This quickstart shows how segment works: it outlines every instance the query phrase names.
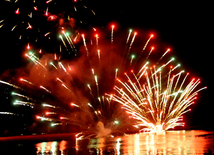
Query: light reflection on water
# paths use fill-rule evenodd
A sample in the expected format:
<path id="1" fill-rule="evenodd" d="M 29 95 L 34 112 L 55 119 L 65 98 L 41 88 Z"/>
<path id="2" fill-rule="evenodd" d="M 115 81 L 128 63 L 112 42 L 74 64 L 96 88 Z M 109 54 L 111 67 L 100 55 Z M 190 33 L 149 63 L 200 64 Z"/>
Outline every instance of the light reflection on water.
<path id="1" fill-rule="evenodd" d="M 214 153 L 214 131 L 200 131 L 194 130 L 188 131 L 182 130 L 184 131 L 168 131 L 164 134 L 157 134 L 159 135 L 149 133 L 145 133 L 129 135 L 120 137 L 108 138 L 104 138 L 85 140 L 81 140 L 77 141 L 75 146 L 70 145 L 68 144 L 72 144 L 68 141 L 59 141 L 45 142 L 37 143 L 35 146 L 37 150 L 37 154 L 60 154 L 64 155 L 71 154 L 84 155 L 82 154 L 89 155 L 87 154 L 96 155 L 102 155 L 111 154 L 120 155 L 124 154 L 128 155 L 161 154 L 176 154 L 180 155 L 197 154 L 203 154 L 208 152 L 208 149 Z"/>

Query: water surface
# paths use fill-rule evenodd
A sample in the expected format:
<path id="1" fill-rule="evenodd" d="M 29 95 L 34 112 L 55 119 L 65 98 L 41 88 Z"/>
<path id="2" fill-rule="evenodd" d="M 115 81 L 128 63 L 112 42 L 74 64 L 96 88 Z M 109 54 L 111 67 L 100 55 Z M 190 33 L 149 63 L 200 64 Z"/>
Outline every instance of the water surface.
<path id="1" fill-rule="evenodd" d="M 204 154 L 210 152 L 214 152 L 214 131 L 203 131 L 195 130 L 187 131 L 183 130 L 181 131 L 167 131 L 166 133 L 162 134 L 143 133 L 111 138 L 104 138 L 85 140 L 77 140 L 75 146 L 70 145 L 70 141 L 61 141 L 43 142 L 35 144 L 37 150 L 37 154 L 65 154 L 63 155 L 70 154 L 83 154 L 88 155 L 86 154 L 97 155 L 95 154 L 103 155 L 108 154 L 123 155 L 121 154 L 130 155 L 159 154 L 174 154 L 178 155 L 199 154 Z"/>
<path id="2" fill-rule="evenodd" d="M 172 154 L 178 155 L 201 154 L 209 153 L 210 154 L 214 153 L 214 131 L 190 130 L 182 130 L 180 131 L 168 131 L 163 134 L 145 133 L 135 134 L 117 137 L 111 138 L 100 138 L 96 139 L 76 140 L 69 136 L 65 138 L 59 139 L 59 134 L 57 137 L 57 141 L 47 141 L 43 139 L 29 140 L 16 141 L 0 142 L 0 152 L 7 155 L 14 154 L 25 155 L 23 154 L 34 155 L 97 155 L 154 155 L 158 154 L 165 155 Z"/>

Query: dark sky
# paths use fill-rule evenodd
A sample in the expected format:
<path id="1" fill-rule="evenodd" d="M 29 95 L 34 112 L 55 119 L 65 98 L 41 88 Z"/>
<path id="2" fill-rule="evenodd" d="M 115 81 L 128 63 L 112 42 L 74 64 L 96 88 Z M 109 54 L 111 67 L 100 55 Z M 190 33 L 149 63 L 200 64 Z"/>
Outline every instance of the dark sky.
<path id="1" fill-rule="evenodd" d="M 184 2 L 176 1 L 167 2 L 163 1 L 142 1 L 136 0 L 126 1 L 118 0 L 120 1 L 110 0 L 106 1 L 96 0 L 87 0 L 87 6 L 95 11 L 96 15 L 89 23 L 90 25 L 106 26 L 112 21 L 117 22 L 120 27 L 135 27 L 150 31 L 155 31 L 158 35 L 158 39 L 170 46 L 173 50 L 175 55 L 185 68 L 192 73 L 193 76 L 200 77 L 203 85 L 209 88 L 200 93 L 199 98 L 193 108 L 193 113 L 186 115 L 191 118 L 188 120 L 191 125 L 204 125 L 209 126 L 213 111 L 212 104 L 213 106 L 213 99 L 212 99 L 214 84 L 212 76 L 213 64 L 213 44 L 214 40 L 213 37 L 214 33 L 213 28 L 214 27 L 213 18 L 214 13 L 211 7 L 214 4 L 200 1 Z M 10 45 L 10 36 L 1 37 L 1 60 L 0 64 L 1 68 L 1 72 L 9 68 L 13 68 L 21 64 L 23 60 L 21 54 L 13 47 L 8 47 L 8 50 L 3 50 L 6 46 Z M 1 6 L 1 15 L 4 13 L 3 6 Z M 10 50 L 14 49 L 14 51 Z"/>

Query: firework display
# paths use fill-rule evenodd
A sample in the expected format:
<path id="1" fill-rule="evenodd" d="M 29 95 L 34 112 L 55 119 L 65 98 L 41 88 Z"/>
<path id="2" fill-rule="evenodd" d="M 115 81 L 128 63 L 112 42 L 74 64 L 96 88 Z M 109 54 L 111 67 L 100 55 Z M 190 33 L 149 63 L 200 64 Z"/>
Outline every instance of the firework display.
<path id="1" fill-rule="evenodd" d="M 116 25 L 112 25 L 108 34 L 104 33 L 98 28 L 94 28 L 88 33 L 84 33 L 78 32 L 78 34 L 70 33 L 70 29 L 63 25 L 60 28 L 60 33 L 59 38 L 65 49 L 69 48 L 80 53 L 80 57 L 69 60 L 62 60 L 60 54 L 55 53 L 51 54 L 34 47 L 32 43 L 27 43 L 25 51 L 25 58 L 30 61 L 28 67 L 15 70 L 16 80 L 4 80 L 5 76 L 2 76 L 0 83 L 15 88 L 11 95 L 16 99 L 13 104 L 16 106 L 25 106 L 34 109 L 36 114 L 35 119 L 48 122 L 52 127 L 66 125 L 70 124 L 74 126 L 78 126 L 81 131 L 77 136 L 85 138 L 110 136 L 128 132 L 133 126 L 142 131 L 159 132 L 183 125 L 182 118 L 183 114 L 191 110 L 188 108 L 195 102 L 198 92 L 205 88 L 197 88 L 200 83 L 200 79 L 193 78 L 189 83 L 189 74 L 183 70 L 179 70 L 180 64 L 174 65 L 175 58 L 168 55 L 171 49 L 167 48 L 164 52 L 160 52 L 154 55 L 155 47 L 150 45 L 155 34 L 146 35 L 148 39 L 136 40 L 141 34 L 130 29 L 124 38 L 123 35 L 115 34 Z M 47 20 L 53 20 L 57 19 L 59 15 L 50 14 Z M 7 114 L 14 115 L 14 113 L 8 112 L 1 112 L 0 114 Z M 16 14 L 21 14 L 21 8 L 17 8 Z M 45 13 L 49 14 L 50 9 L 48 6 Z M 47 4 L 52 3 L 58 3 L 53 1 L 48 1 Z M 44 36 L 48 36 L 51 32 L 47 32 Z M 30 13 L 30 19 L 31 17 L 35 13 Z M 35 26 L 30 25 L 29 29 Z M 135 70 L 139 70 L 136 75 Z M 36 8 L 35 12 L 40 7 Z M 60 18 L 59 23 L 62 22 Z"/>
<path id="2" fill-rule="evenodd" d="M 127 77 L 128 81 L 127 82 L 123 82 L 119 79 L 116 80 L 122 85 L 122 88 L 115 86 L 117 94 L 112 97 L 117 102 L 121 103 L 126 111 L 131 115 L 129 116 L 139 121 L 134 125 L 138 128 L 144 127 L 141 130 L 152 132 L 161 132 L 173 128 L 177 126 L 184 126 L 182 115 L 187 112 L 190 111 L 189 106 L 193 104 L 197 98 L 198 92 L 207 87 L 196 90 L 196 88 L 200 83 L 200 79 L 193 78 L 189 83 L 186 80 L 189 73 L 186 73 L 182 79 L 183 70 L 179 72 L 172 75 L 173 71 L 181 65 L 179 64 L 174 67 L 171 66 L 168 72 L 164 74 L 162 72 L 163 69 L 166 68 L 169 63 L 175 59 L 173 57 L 171 60 L 159 67 L 154 66 L 150 67 L 148 61 L 145 64 L 137 74 L 137 76 L 132 70 L 132 78 L 125 73 Z"/>
<path id="3" fill-rule="evenodd" d="M 8 8 L 8 9 L 2 12 L 2 16 L 0 20 L 0 31 L 4 33 L 11 36 L 10 39 L 13 39 L 15 43 L 23 45 L 27 42 L 34 45 L 41 50 L 51 53 L 56 53 L 61 55 L 65 54 L 66 56 L 71 55 L 76 55 L 77 53 L 76 49 L 74 49 L 72 41 L 79 33 L 78 29 L 88 24 L 89 18 L 93 19 L 95 12 L 87 7 L 86 3 L 81 1 L 65 0 L 44 0 L 40 1 L 34 0 L 6 0 L 1 2 L 0 6 L 1 5 Z M 65 28 L 67 31 L 66 35 L 64 32 Z"/>

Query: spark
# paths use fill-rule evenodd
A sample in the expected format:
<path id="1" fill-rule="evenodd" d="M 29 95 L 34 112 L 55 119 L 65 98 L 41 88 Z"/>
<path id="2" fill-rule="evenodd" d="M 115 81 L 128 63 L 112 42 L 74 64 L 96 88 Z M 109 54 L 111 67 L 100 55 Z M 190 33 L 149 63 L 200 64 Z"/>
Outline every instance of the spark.
<path id="1" fill-rule="evenodd" d="M 0 112 L 0 114 L 9 115 L 17 115 L 15 113 L 9 112 Z"/>
<path id="2" fill-rule="evenodd" d="M 75 50 L 76 52 L 76 49 L 71 38 L 70 37 L 68 32 L 65 33 L 63 30 L 63 33 L 71 48 Z M 61 39 L 62 39 L 62 38 L 61 37 Z M 64 41 L 64 40 L 63 39 L 63 41 Z"/>
<path id="3" fill-rule="evenodd" d="M 85 39 L 85 35 L 84 34 L 80 35 L 82 36 L 83 42 L 86 52 L 87 58 L 89 55 L 88 48 L 87 47 Z"/>
<path id="4" fill-rule="evenodd" d="M 131 65 L 133 60 L 135 57 L 135 55 L 131 55 L 130 65 Z"/>
<path id="5" fill-rule="evenodd" d="M 59 35 L 59 37 L 63 43 L 63 44 L 67 50 L 68 50 L 67 46 L 62 36 L 63 35 Z"/>
<path id="6" fill-rule="evenodd" d="M 100 50 L 98 48 L 97 53 L 98 51 L 98 58 L 100 62 Z"/>
<path id="7" fill-rule="evenodd" d="M 61 62 L 59 62 L 59 66 L 67 73 L 67 70 L 66 69 Z"/>
<path id="8" fill-rule="evenodd" d="M 118 72 L 118 68 L 116 68 L 115 71 L 115 79 L 117 79 Z"/>
<path id="9" fill-rule="evenodd" d="M 13 27 L 11 30 L 12 31 L 18 26 L 16 25 L 14 26 Z"/>
<path id="10" fill-rule="evenodd" d="M 46 92 L 50 93 L 52 92 L 43 86 L 41 85 L 40 84 L 39 88 L 44 89 Z"/>
<path id="11" fill-rule="evenodd" d="M 19 8 L 17 8 L 17 11 L 16 9 L 15 14 L 17 14 L 17 16 L 20 12 L 19 13 Z"/>
<path id="12" fill-rule="evenodd" d="M 27 48 L 29 51 L 30 47 L 30 44 L 28 43 Z"/>
<path id="13" fill-rule="evenodd" d="M 129 46 L 129 52 L 131 48 L 137 34 L 137 32 L 135 32 L 133 37 Z"/>
<path id="14" fill-rule="evenodd" d="M 170 49 L 169 47 L 166 51 L 161 57 L 158 61 L 159 62 L 170 50 Z"/>
<path id="15" fill-rule="evenodd" d="M 48 7 L 47 7 L 45 12 L 45 16 L 48 16 Z"/>
<path id="16" fill-rule="evenodd" d="M 45 107 L 56 108 L 55 106 L 49 104 L 43 103 L 42 106 Z"/>
<path id="17" fill-rule="evenodd" d="M 49 115 L 54 115 L 58 113 L 54 112 L 47 112 L 44 114 Z"/>
<path id="18" fill-rule="evenodd" d="M 29 14 L 28 15 L 31 19 L 32 17 L 32 12 Z"/>
<path id="19" fill-rule="evenodd" d="M 132 29 L 130 29 L 129 32 L 127 39 L 126 44 L 129 42 L 129 38 L 130 38 L 132 31 Z"/>
<path id="20" fill-rule="evenodd" d="M 21 88 L 15 85 L 5 81 L 0 80 L 0 83 L 8 85 L 18 89 L 22 89 Z"/>
<path id="21" fill-rule="evenodd" d="M 97 48 L 98 50 L 98 41 L 99 37 L 98 34 L 95 34 L 96 42 Z"/>
<path id="22" fill-rule="evenodd" d="M 47 36 L 52 32 L 47 32 L 44 36 L 46 37 Z"/>
<path id="23" fill-rule="evenodd" d="M 147 60 L 154 49 L 154 47 L 151 47 L 151 49 L 149 53 L 146 58 Z"/>
<path id="24" fill-rule="evenodd" d="M 20 105 L 25 106 L 33 107 L 35 104 L 31 102 L 21 101 L 17 100 L 12 104 L 16 105 Z"/>
<path id="25" fill-rule="evenodd" d="M 63 125 L 63 123 L 51 123 L 52 128 L 54 126 Z"/>
<path id="26" fill-rule="evenodd" d="M 20 81 L 23 81 L 31 85 L 35 85 L 33 83 L 25 79 L 21 78 L 20 77 Z"/>
<path id="27" fill-rule="evenodd" d="M 71 91 L 63 82 L 62 86 L 69 91 Z"/>
<path id="28" fill-rule="evenodd" d="M 87 84 L 88 89 L 90 90 L 90 94 L 93 95 L 92 90 L 90 86 L 90 84 Z"/>
<path id="29" fill-rule="evenodd" d="M 28 27 L 25 29 L 32 29 L 32 25 L 28 22 Z"/>
<path id="30" fill-rule="evenodd" d="M 40 116 L 36 116 L 37 119 L 41 119 L 41 121 L 53 121 L 53 119 Z"/>
<path id="31" fill-rule="evenodd" d="M 10 93 L 13 95 L 14 95 L 25 98 L 28 100 L 32 100 L 33 99 L 29 97 L 15 92 Z"/>
<path id="32" fill-rule="evenodd" d="M 154 35 L 152 34 L 151 33 L 150 37 L 145 44 L 142 51 L 144 51 L 146 48 L 152 37 L 153 39 Z"/>
<path id="33" fill-rule="evenodd" d="M 31 58 L 31 62 L 32 61 L 36 64 L 38 64 L 44 68 L 46 70 L 48 69 L 40 62 L 39 58 L 36 57 L 33 53 L 29 52 L 29 54 L 25 54 L 25 56 L 29 58 L 30 60 Z"/>
<path id="34" fill-rule="evenodd" d="M 52 63 L 54 62 L 50 62 L 50 66 L 51 64 L 55 69 L 59 69 Z"/>
<path id="35" fill-rule="evenodd" d="M 91 10 L 94 15 L 96 15 L 94 11 L 92 10 Z"/>
<path id="36" fill-rule="evenodd" d="M 111 34 L 111 45 L 113 42 L 113 31 L 115 27 L 115 25 L 110 26 L 112 27 Z"/>
<path id="37" fill-rule="evenodd" d="M 74 106 L 79 108 L 80 106 L 76 104 L 72 103 L 71 102 L 71 106 Z"/>
<path id="38" fill-rule="evenodd" d="M 94 79 L 96 84 L 97 91 L 98 97 L 99 95 L 99 87 L 98 82 L 97 75 L 94 75 Z"/>

